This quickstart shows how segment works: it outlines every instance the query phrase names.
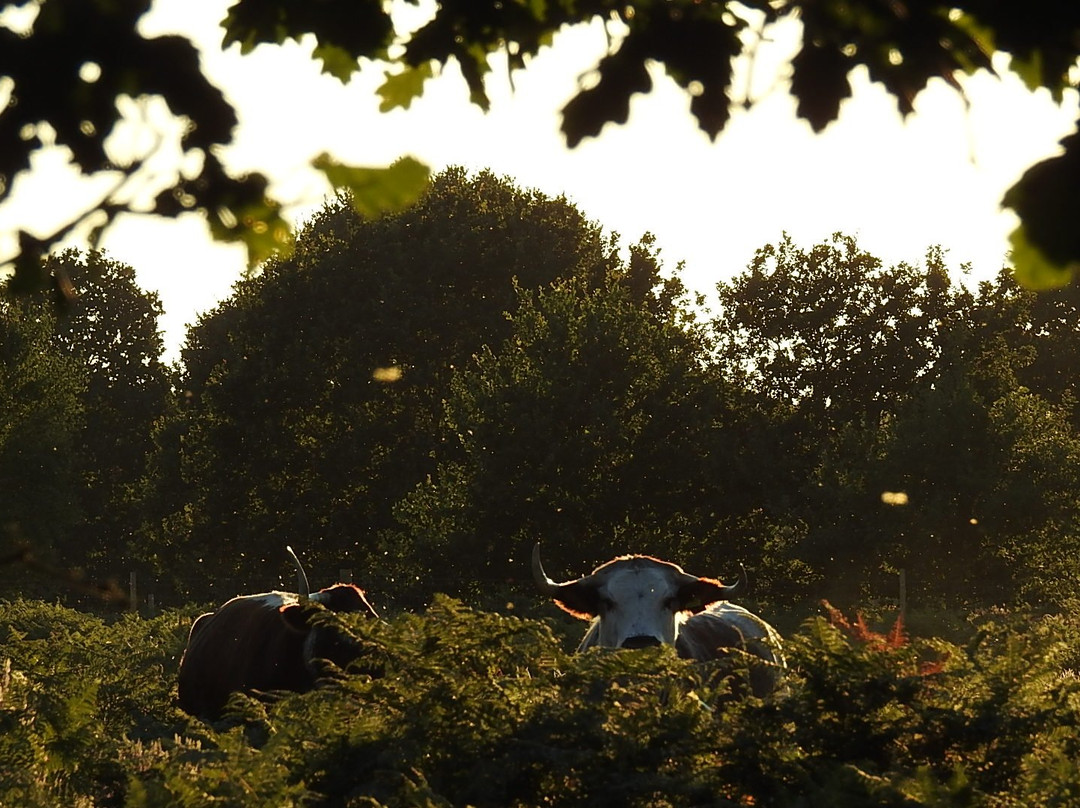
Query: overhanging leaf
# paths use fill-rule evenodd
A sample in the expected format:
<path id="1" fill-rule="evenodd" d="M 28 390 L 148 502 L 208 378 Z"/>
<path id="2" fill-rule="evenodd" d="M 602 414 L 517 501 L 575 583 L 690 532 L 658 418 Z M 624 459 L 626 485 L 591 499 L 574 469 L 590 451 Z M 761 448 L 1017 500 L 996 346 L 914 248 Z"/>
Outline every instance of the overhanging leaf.
<path id="1" fill-rule="evenodd" d="M 330 183 L 337 189 L 347 189 L 350 193 L 350 200 L 354 209 L 363 216 L 375 218 L 383 214 L 400 210 L 416 201 L 427 186 L 430 170 L 428 166 L 411 157 L 401 158 L 387 168 L 356 167 L 337 162 L 324 152 L 313 161 L 313 166 L 324 173 Z"/>
<path id="2" fill-rule="evenodd" d="M 425 81 L 433 76 L 432 62 L 426 62 L 416 67 L 407 67 L 397 74 L 385 73 L 386 79 L 382 85 L 376 90 L 381 99 L 379 108 L 380 112 L 388 112 L 397 108 L 408 109 L 414 99 L 418 98 L 422 95 Z"/>
<path id="3" fill-rule="evenodd" d="M 848 75 L 853 64 L 842 52 L 834 48 L 817 46 L 807 38 L 801 50 L 792 60 L 793 73 L 791 87 L 792 94 L 798 98 L 797 115 L 807 121 L 815 132 L 821 132 L 828 124 L 837 119 L 841 101 L 852 96 Z"/>
<path id="4" fill-rule="evenodd" d="M 739 53 L 742 46 L 737 33 L 746 25 L 736 17 L 724 15 L 703 7 L 701 14 L 673 17 L 662 23 L 655 23 L 649 37 L 650 42 L 648 50 L 651 57 L 664 65 L 669 75 L 692 95 L 691 111 L 703 131 L 714 141 L 730 117 L 730 103 L 729 92 L 732 74 L 732 61 Z"/>
<path id="5" fill-rule="evenodd" d="M 1044 76 L 1042 52 L 1035 49 L 1026 59 L 1016 55 L 1012 56 L 1010 60 L 1010 70 L 1022 79 L 1028 90 L 1035 91 L 1044 85 Z"/>
<path id="6" fill-rule="evenodd" d="M 1073 262 L 1065 265 L 1056 263 L 1030 242 L 1025 226 L 1021 224 L 1010 235 L 1009 240 L 1012 246 L 1011 256 L 1017 278 L 1023 286 L 1036 290 L 1045 290 L 1062 287 L 1069 283 L 1080 266 L 1080 262 Z"/>
<path id="7" fill-rule="evenodd" d="M 584 137 L 598 135 L 607 122 L 625 123 L 629 116 L 630 100 L 633 94 L 649 92 L 653 85 L 646 66 L 646 56 L 640 48 L 640 43 L 631 36 L 625 40 L 617 51 L 604 57 L 595 69 L 600 78 L 595 86 L 581 91 L 563 107 L 561 128 L 569 148 L 575 148 Z"/>
<path id="8" fill-rule="evenodd" d="M 320 60 L 323 64 L 322 72 L 333 76 L 346 85 L 353 75 L 358 69 L 358 60 L 343 48 L 332 45 L 321 44 L 314 49 L 312 57 Z"/>
<path id="9" fill-rule="evenodd" d="M 280 215 L 278 206 L 270 200 L 248 204 L 235 210 L 223 208 L 207 208 L 207 215 L 212 236 L 216 241 L 238 241 L 244 244 L 248 254 L 248 267 L 255 267 L 271 256 L 289 248 L 292 236 L 290 226 Z"/>
<path id="10" fill-rule="evenodd" d="M 1006 192 L 1003 204 L 1016 212 L 1022 223 L 1010 237 L 1014 249 L 1013 258 L 1018 277 L 1024 285 L 1034 288 L 1049 288 L 1067 283 L 1073 272 L 1080 267 L 1080 190 L 1080 133 L 1075 133 L 1060 141 L 1065 150 L 1062 154 L 1042 161 L 1029 168 L 1015 185 Z"/>

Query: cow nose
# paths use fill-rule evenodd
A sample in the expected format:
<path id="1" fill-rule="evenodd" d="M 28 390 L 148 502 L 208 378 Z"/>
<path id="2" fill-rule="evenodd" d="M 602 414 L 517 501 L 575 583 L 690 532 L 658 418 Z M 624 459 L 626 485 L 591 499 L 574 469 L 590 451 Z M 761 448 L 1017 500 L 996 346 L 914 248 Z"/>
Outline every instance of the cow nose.
<path id="1" fill-rule="evenodd" d="M 621 647 L 627 649 L 637 649 L 649 647 L 654 647 L 660 645 L 661 641 L 656 637 L 649 635 L 636 635 L 627 638 L 622 642 Z"/>

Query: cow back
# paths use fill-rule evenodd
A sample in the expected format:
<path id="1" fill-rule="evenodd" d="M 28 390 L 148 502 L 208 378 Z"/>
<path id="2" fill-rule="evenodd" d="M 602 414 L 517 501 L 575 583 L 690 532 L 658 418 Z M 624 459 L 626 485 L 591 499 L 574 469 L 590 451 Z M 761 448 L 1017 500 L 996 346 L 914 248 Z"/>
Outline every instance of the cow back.
<path id="1" fill-rule="evenodd" d="M 304 649 L 306 635 L 290 629 L 281 618 L 280 608 L 296 602 L 296 595 L 275 592 L 234 598 L 214 612 L 201 616 L 192 626 L 187 647 L 181 660 L 178 681 L 179 706 L 189 714 L 212 717 L 219 716 L 231 692 L 259 690 L 304 690 L 310 688 L 315 681 L 306 663 Z"/>
<path id="2" fill-rule="evenodd" d="M 738 649 L 762 660 L 765 664 L 755 664 L 750 666 L 750 684 L 755 695 L 764 695 L 774 690 L 779 681 L 780 672 L 786 665 L 782 652 L 781 638 L 774 628 L 760 617 L 741 607 L 726 601 L 721 601 L 711 605 L 700 613 L 690 616 L 682 623 L 676 642 L 676 649 L 681 657 L 706 662 L 730 656 L 730 649 Z"/>

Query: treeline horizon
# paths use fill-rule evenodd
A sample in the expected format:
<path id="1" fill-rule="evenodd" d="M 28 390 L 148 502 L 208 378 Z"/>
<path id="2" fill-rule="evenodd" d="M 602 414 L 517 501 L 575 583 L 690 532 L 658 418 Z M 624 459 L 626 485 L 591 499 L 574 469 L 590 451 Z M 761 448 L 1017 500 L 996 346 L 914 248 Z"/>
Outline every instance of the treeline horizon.
<path id="1" fill-rule="evenodd" d="M 942 247 L 929 247 L 922 265 L 885 266 L 845 234 L 808 247 L 785 237 L 760 249 L 746 269 L 717 284 L 717 311 L 705 314 L 674 268 L 663 266 L 650 235 L 627 247 L 565 200 L 517 188 L 511 180 L 455 168 L 436 176 L 420 203 L 395 215 L 366 221 L 342 197 L 328 202 L 300 232 L 292 255 L 271 260 L 190 328 L 176 365 L 164 363 L 159 299 L 135 285 L 134 270 L 98 253 L 64 252 L 48 261 L 79 293 L 69 302 L 9 295 L 0 298 L 0 527 L 2 594 L 72 602 L 86 595 L 53 575 L 27 573 L 24 548 L 53 570 L 81 569 L 90 585 L 140 572 L 163 603 L 212 602 L 291 581 L 284 545 L 298 549 L 317 587 L 345 569 L 380 602 L 417 609 L 439 591 L 485 607 L 530 590 L 528 553 L 538 540 L 553 577 L 576 577 L 615 555 L 639 551 L 674 561 L 695 574 L 732 580 L 744 564 L 754 603 L 796 607 L 826 599 L 841 606 L 893 599 L 903 569 L 910 603 L 930 608 L 1069 607 L 1080 578 L 1080 439 L 1075 386 L 1080 330 L 1076 289 L 1035 294 L 1020 288 L 1008 270 L 970 290 L 952 278 Z"/>

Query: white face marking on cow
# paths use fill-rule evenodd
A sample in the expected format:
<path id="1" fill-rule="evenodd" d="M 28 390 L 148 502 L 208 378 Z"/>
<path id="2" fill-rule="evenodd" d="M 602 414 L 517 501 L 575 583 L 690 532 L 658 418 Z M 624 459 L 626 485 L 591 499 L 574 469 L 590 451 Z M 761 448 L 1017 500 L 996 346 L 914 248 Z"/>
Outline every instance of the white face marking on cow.
<path id="1" fill-rule="evenodd" d="M 674 644 L 680 621 L 674 603 L 677 590 L 672 571 L 653 565 L 644 566 L 618 565 L 603 572 L 604 580 L 598 590 L 601 603 L 600 621 L 598 628 L 597 644 L 603 647 L 618 648 L 633 638 L 639 644 L 642 638 L 651 638 L 660 644 Z"/>

